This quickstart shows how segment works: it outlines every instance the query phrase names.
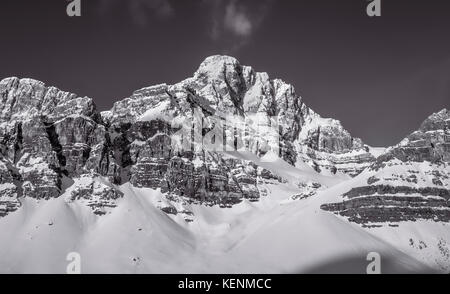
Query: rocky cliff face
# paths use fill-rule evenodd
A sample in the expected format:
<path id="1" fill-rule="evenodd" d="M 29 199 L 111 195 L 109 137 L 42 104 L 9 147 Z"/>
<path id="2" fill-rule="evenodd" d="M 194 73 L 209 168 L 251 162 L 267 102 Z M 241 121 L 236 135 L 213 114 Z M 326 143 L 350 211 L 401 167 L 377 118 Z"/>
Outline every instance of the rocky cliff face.
<path id="1" fill-rule="evenodd" d="M 107 148 L 108 136 L 106 129 L 101 123 L 99 114 L 92 99 L 61 91 L 53 87 L 46 87 L 44 83 L 29 79 L 8 78 L 0 82 L 0 141 L 1 181 L 2 185 L 0 210 L 5 214 L 14 210 L 20 206 L 20 198 L 29 197 L 39 199 L 47 199 L 59 197 L 72 183 L 74 179 L 84 174 L 107 174 L 114 165 Z"/>
<path id="2" fill-rule="evenodd" d="M 355 176 L 375 160 L 361 140 L 353 137 L 334 119 L 324 119 L 307 107 L 291 85 L 242 65 L 235 58 L 224 56 L 213 56 L 206 59 L 192 77 L 174 85 L 157 85 L 138 90 L 130 97 L 116 103 L 110 111 L 99 113 L 92 99 L 75 95 L 30 79 L 7 78 L 0 82 L 0 181 L 1 188 L 0 217 L 18 208 L 22 197 L 41 199 L 55 198 L 70 190 L 71 196 L 67 201 L 85 200 L 95 213 L 102 214 L 122 196 L 115 187 L 129 182 L 136 187 L 159 189 L 171 199 L 182 197 L 184 201 L 229 206 L 246 199 L 256 202 L 265 192 L 259 183 L 269 180 L 282 181 L 284 180 L 251 161 L 234 157 L 230 153 L 244 150 L 260 157 L 271 151 L 293 166 L 305 162 L 321 173 L 329 174 L 342 173 Z M 436 145 L 443 150 L 449 146 Z"/>
<path id="3" fill-rule="evenodd" d="M 411 161 L 416 162 L 423 162 L 425 161 L 438 164 L 441 163 L 450 163 L 450 112 L 446 109 L 440 110 L 440 112 L 433 114 L 424 121 L 418 130 L 411 134 L 398 145 L 390 149 L 386 154 L 379 158 L 378 162 L 382 164 L 382 163 L 393 159 L 397 159 L 403 162 L 407 162 Z"/>
<path id="4" fill-rule="evenodd" d="M 330 118 L 326 119 L 322 118 L 311 110 L 296 141 L 297 153 L 301 155 L 303 161 L 307 162 L 319 172 L 333 174 L 340 172 L 353 176 L 356 176 L 375 161 L 375 157 L 369 152 L 369 147 L 364 144 L 361 139 L 352 137 L 349 132 L 344 129 L 339 121 Z"/>
<path id="5" fill-rule="evenodd" d="M 323 119 L 306 106 L 293 87 L 280 80 L 271 80 L 267 74 L 255 72 L 251 67 L 241 65 L 235 58 L 224 56 L 213 56 L 206 59 L 195 73 L 193 77 L 174 85 L 158 85 L 138 90 L 130 97 L 116 103 L 111 111 L 101 113 L 110 130 L 118 134 L 112 145 L 120 145 L 127 157 L 121 160 L 128 163 L 123 165 L 133 185 L 141 187 L 159 188 L 170 193 L 186 196 L 191 199 L 215 203 L 236 203 L 245 198 L 254 201 L 260 197 L 257 183 L 260 178 L 257 167 L 248 162 L 227 159 L 223 157 L 223 153 L 193 146 L 180 152 L 169 146 L 171 141 L 186 121 L 201 121 L 201 134 L 216 130 L 224 134 L 225 139 L 234 142 L 241 140 L 246 151 L 262 156 L 268 151 L 267 145 L 276 144 L 278 155 L 293 166 L 299 160 L 304 160 L 319 172 L 343 172 L 355 176 L 374 159 L 360 139 L 353 138 L 336 120 Z M 274 138 L 267 132 L 249 132 L 235 126 L 227 129 L 214 120 L 226 121 L 230 117 L 234 120 L 257 120 L 260 129 L 276 127 L 278 137 Z M 184 135 L 189 137 L 195 131 L 193 126 L 184 130 Z M 240 150 L 232 144 L 230 152 Z"/>
<path id="6" fill-rule="evenodd" d="M 343 202 L 323 205 L 322 208 L 346 217 L 351 221 L 363 224 L 367 226 L 376 226 L 382 223 L 397 223 L 403 221 L 415 221 L 421 219 L 446 222 L 450 221 L 450 123 L 450 112 L 445 109 L 426 119 L 419 129 L 411 134 L 399 144 L 388 149 L 386 153 L 378 157 L 377 161 L 360 176 L 360 183 L 343 195 Z"/>

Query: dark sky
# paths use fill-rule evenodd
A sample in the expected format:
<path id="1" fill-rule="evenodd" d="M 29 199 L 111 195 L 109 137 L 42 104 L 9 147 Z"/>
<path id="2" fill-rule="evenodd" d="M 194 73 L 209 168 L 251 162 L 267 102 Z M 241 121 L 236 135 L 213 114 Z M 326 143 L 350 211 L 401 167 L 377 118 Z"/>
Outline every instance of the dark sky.
<path id="1" fill-rule="evenodd" d="M 253 66 L 255 70 L 268 72 L 272 78 L 280 78 L 294 85 L 310 107 L 323 116 L 339 119 L 351 133 L 373 146 L 385 146 L 395 144 L 412 131 L 430 114 L 450 105 L 450 0 L 382 0 L 382 17 L 369 18 L 366 13 L 367 0 L 93 0 L 82 0 L 82 17 L 69 18 L 66 14 L 67 0 L 2 0 L 0 6 L 0 78 L 13 76 L 34 78 L 68 91 L 94 98 L 100 109 L 109 109 L 113 102 L 128 96 L 136 89 L 161 82 L 174 83 L 191 76 L 205 57 L 215 54 L 233 55 L 244 64 Z"/>

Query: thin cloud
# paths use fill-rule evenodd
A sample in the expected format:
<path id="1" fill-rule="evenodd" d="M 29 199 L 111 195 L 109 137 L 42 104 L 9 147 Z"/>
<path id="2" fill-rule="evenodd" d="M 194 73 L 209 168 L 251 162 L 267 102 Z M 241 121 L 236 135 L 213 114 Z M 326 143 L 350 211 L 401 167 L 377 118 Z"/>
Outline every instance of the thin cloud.
<path id="1" fill-rule="evenodd" d="M 175 15 L 175 11 L 169 0 L 106 0 L 102 0 L 100 4 L 100 11 L 104 14 L 113 9 L 118 7 L 119 3 L 125 5 L 128 12 L 131 18 L 136 25 L 143 26 L 147 25 L 150 17 L 156 16 L 162 19 L 166 19 Z"/>
<path id="2" fill-rule="evenodd" d="M 207 32 L 211 39 L 215 44 L 227 53 L 233 53 L 247 44 L 269 14 L 270 8 L 274 0 L 201 0 L 201 6 L 193 6 L 205 12 L 205 16 L 208 20 Z M 172 3 L 176 0 L 101 0 L 100 10 L 104 15 L 115 9 L 126 9 L 135 24 L 142 27 L 146 26 L 151 18 L 158 17 L 164 20 L 175 16 L 176 11 Z"/>
<path id="3" fill-rule="evenodd" d="M 255 1 L 249 0 L 245 1 L 239 0 L 203 0 L 203 3 L 210 12 L 209 12 L 211 24 L 209 34 L 212 40 L 218 43 L 225 44 L 224 46 L 228 48 L 228 51 L 236 51 L 248 43 L 252 36 L 262 24 L 268 13 L 273 0 L 261 0 Z"/>
<path id="4" fill-rule="evenodd" d="M 226 7 L 225 11 L 224 24 L 225 29 L 238 36 L 246 37 L 252 34 L 253 24 L 245 10 L 242 6 L 237 6 L 236 1 L 231 1 Z"/>

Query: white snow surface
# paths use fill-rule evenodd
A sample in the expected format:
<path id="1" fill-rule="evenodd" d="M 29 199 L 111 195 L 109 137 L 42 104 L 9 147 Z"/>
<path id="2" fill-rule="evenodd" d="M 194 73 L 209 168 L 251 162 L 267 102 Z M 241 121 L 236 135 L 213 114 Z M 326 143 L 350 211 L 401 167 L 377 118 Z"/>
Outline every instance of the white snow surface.
<path id="1" fill-rule="evenodd" d="M 173 119 L 173 115 L 169 114 L 168 110 L 166 109 L 170 106 L 170 101 L 162 101 L 154 107 L 146 111 L 143 115 L 138 118 L 138 121 L 145 121 L 162 120 L 170 123 Z"/>
<path id="2" fill-rule="evenodd" d="M 188 204 L 186 208 L 193 212 L 193 222 L 186 222 L 182 215 L 167 215 L 158 208 L 166 197 L 158 190 L 134 188 L 128 183 L 119 187 L 125 196 L 117 201 L 117 206 L 104 216 L 95 216 L 89 207 L 78 201 L 67 201 L 68 194 L 48 201 L 28 199 L 21 199 L 22 207 L 6 217 L 0 219 L 0 273 L 64 273 L 69 262 L 65 260 L 69 252 L 81 253 L 81 273 L 281 273 L 342 272 L 344 267 L 351 272 L 364 273 L 368 264 L 366 257 L 369 252 L 379 252 L 383 259 L 382 272 L 393 273 L 409 273 L 443 271 L 439 264 L 445 261 L 434 247 L 440 242 L 450 243 L 449 225 L 426 222 L 406 223 L 397 228 L 384 227 L 375 229 L 365 229 L 342 218 L 320 209 L 320 204 L 340 201 L 342 193 L 373 175 L 365 172 L 354 179 L 343 178 L 338 180 L 315 173 L 308 165 L 292 167 L 271 153 L 260 159 L 250 153 L 236 153 L 226 155 L 251 160 L 285 179 L 284 184 L 275 181 L 262 183 L 258 186 L 267 190 L 268 194 L 258 202 L 245 201 L 230 208 L 222 208 Z M 290 197 L 302 191 L 296 183 L 300 181 L 320 183 L 328 188 L 307 199 L 294 201 Z M 429 249 L 424 251 L 409 245 L 411 238 L 415 243 L 426 242 Z"/>
<path id="3" fill-rule="evenodd" d="M 382 147 L 369 147 L 369 153 L 370 153 L 376 158 L 385 153 L 387 149 L 388 148 Z"/>

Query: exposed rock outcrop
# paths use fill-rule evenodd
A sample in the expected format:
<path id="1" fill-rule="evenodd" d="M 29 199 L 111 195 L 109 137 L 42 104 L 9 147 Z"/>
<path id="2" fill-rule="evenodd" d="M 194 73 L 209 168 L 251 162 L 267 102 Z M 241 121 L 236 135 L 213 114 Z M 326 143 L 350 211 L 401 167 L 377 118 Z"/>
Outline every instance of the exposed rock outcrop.
<path id="1" fill-rule="evenodd" d="M 323 119 L 311 110 L 299 135 L 299 139 L 296 145 L 298 153 L 302 155 L 302 160 L 307 162 L 319 172 L 327 172 L 333 174 L 340 172 L 354 176 L 356 176 L 375 161 L 375 157 L 369 152 L 369 147 L 364 144 L 361 139 L 352 137 L 349 132 L 344 129 L 338 120 L 330 119 Z"/>
<path id="2" fill-rule="evenodd" d="M 422 219 L 446 222 L 450 221 L 450 170 L 449 166 L 450 160 L 450 112 L 445 109 L 432 115 L 424 121 L 419 130 L 414 132 L 396 146 L 389 148 L 386 153 L 378 157 L 376 162 L 361 176 L 361 186 L 356 186 L 343 195 L 344 201 L 339 203 L 326 204 L 322 205 L 322 209 L 334 212 L 347 218 L 351 221 L 368 226 L 378 223 L 383 223 L 407 221 L 414 221 Z"/>
<path id="3" fill-rule="evenodd" d="M 67 192 L 69 196 L 67 200 L 70 202 L 77 201 L 83 202 L 92 209 L 94 214 L 103 215 L 107 213 L 111 209 L 117 206 L 116 202 L 118 199 L 123 197 L 123 193 L 119 191 L 109 183 L 104 181 L 98 175 L 92 174 L 86 174 L 74 180 L 74 184 L 69 188 Z"/>
<path id="4" fill-rule="evenodd" d="M 399 144 L 391 149 L 377 160 L 380 166 L 385 162 L 392 159 L 397 159 L 403 162 L 410 162 L 408 161 L 421 162 L 441 163 L 443 162 L 450 163 L 450 110 L 444 109 L 439 112 L 432 115 L 423 122 L 419 129 L 411 134 Z"/>
<path id="5" fill-rule="evenodd" d="M 4 165 L 2 169 L 1 210 L 3 215 L 15 210 L 20 204 L 20 200 L 23 196 L 38 199 L 47 199 L 59 197 L 65 191 L 64 180 L 92 172 L 108 175 L 112 161 L 107 153 L 109 145 L 106 129 L 101 123 L 99 114 L 92 99 L 61 91 L 54 87 L 46 87 L 44 83 L 30 79 L 8 78 L 0 81 L 0 156 Z"/>

